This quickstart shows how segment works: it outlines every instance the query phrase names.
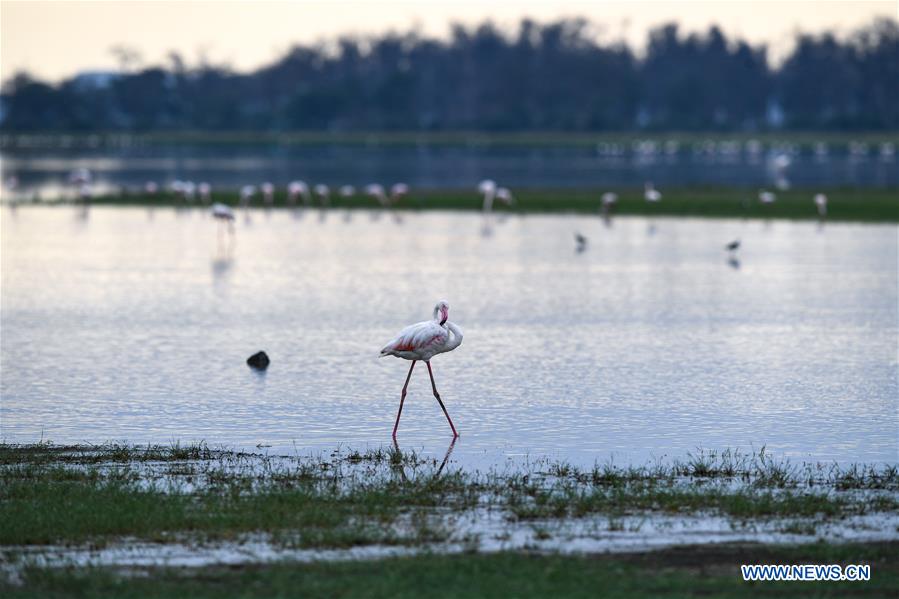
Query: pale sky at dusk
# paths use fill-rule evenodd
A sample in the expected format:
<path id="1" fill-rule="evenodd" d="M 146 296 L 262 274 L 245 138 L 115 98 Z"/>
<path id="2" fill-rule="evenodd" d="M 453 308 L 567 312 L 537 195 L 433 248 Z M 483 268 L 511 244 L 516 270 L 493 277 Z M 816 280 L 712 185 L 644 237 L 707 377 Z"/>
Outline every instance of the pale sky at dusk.
<path id="1" fill-rule="evenodd" d="M 491 18 L 498 26 L 513 28 L 522 17 L 530 17 L 542 22 L 568 16 L 585 16 L 599 27 L 599 40 L 625 39 L 634 47 L 643 47 L 648 28 L 674 20 L 686 31 L 702 30 L 717 23 L 729 34 L 737 34 L 753 42 L 768 42 L 774 59 L 789 50 L 794 31 L 815 32 L 830 29 L 845 33 L 880 16 L 897 17 L 897 1 L 702 1 L 567 1 L 553 2 L 525 0 L 435 2 L 426 0 L 232 1 L 150 1 L 142 0 L 82 1 L 1 0 L 0 9 L 0 76 L 4 80 L 23 68 L 40 77 L 56 80 L 81 70 L 114 69 L 118 62 L 109 50 L 120 43 L 140 52 L 144 65 L 162 63 L 170 50 L 178 50 L 191 65 L 202 52 L 214 63 L 227 63 L 238 70 L 246 70 L 274 60 L 293 44 L 328 39 L 344 33 L 369 34 L 392 30 L 404 32 L 413 27 L 422 35 L 445 36 L 452 21 L 469 25 Z"/>

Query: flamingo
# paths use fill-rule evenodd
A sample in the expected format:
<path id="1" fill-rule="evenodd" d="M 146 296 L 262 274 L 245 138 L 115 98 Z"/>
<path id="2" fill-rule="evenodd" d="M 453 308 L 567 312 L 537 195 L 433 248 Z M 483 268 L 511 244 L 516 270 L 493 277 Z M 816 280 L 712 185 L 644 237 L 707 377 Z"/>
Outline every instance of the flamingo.
<path id="1" fill-rule="evenodd" d="M 155 195 L 158 190 L 158 184 L 154 181 L 147 181 L 144 186 L 144 190 L 146 194 L 151 195 Z"/>
<path id="2" fill-rule="evenodd" d="M 497 190 L 497 185 L 493 180 L 485 179 L 478 184 L 478 192 L 483 194 L 483 208 L 484 212 L 489 212 L 492 210 L 493 202 L 496 196 Z"/>
<path id="3" fill-rule="evenodd" d="M 819 193 L 815 195 L 813 200 L 820 218 L 826 217 L 827 213 L 827 206 L 828 200 L 826 195 L 822 193 Z"/>
<path id="4" fill-rule="evenodd" d="M 242 207 L 247 208 L 256 192 L 255 186 L 251 185 L 244 185 L 240 190 L 240 202 Z"/>
<path id="5" fill-rule="evenodd" d="M 602 194 L 601 199 L 602 210 L 604 213 L 610 211 L 618 201 L 618 197 L 616 193 L 612 192 L 606 192 Z"/>
<path id="6" fill-rule="evenodd" d="M 390 194 L 390 198 L 391 204 L 395 204 L 401 199 L 409 193 L 409 186 L 404 183 L 396 183 L 391 187 Z"/>
<path id="7" fill-rule="evenodd" d="M 274 185 L 270 182 L 263 182 L 260 186 L 264 201 L 269 207 L 273 205 L 274 199 Z"/>
<path id="8" fill-rule="evenodd" d="M 365 186 L 365 194 L 375 198 L 379 202 L 382 207 L 387 207 L 389 204 L 389 200 L 382 185 L 375 183 Z"/>
<path id="9" fill-rule="evenodd" d="M 192 181 L 187 181 L 183 183 L 182 191 L 184 199 L 189 202 L 193 201 L 194 195 L 196 191 L 196 184 Z"/>
<path id="10" fill-rule="evenodd" d="M 763 204 L 768 205 L 773 204 L 776 200 L 776 195 L 772 192 L 764 190 L 760 190 L 758 195 L 759 201 Z"/>
<path id="11" fill-rule="evenodd" d="M 220 223 L 227 223 L 229 233 L 233 235 L 235 231 L 234 228 L 234 224 L 235 216 L 233 210 L 227 205 L 219 203 L 216 203 L 211 206 L 210 211 L 211 215 Z M 221 231 L 221 225 L 218 230 Z"/>
<path id="12" fill-rule="evenodd" d="M 330 200 L 330 189 L 327 185 L 323 184 L 316 184 L 313 190 L 315 195 L 318 197 L 321 203 L 322 207 L 328 207 Z"/>
<path id="13" fill-rule="evenodd" d="M 296 204 L 297 198 L 302 195 L 304 204 L 308 206 L 311 202 L 311 198 L 308 186 L 305 182 L 297 180 L 289 183 L 288 186 L 288 202 L 292 205 Z"/>
<path id="14" fill-rule="evenodd" d="M 658 202 L 662 199 L 662 195 L 659 191 L 655 189 L 652 182 L 646 182 L 644 188 L 644 197 L 647 202 L 651 202 L 653 203 Z"/>
<path id="15" fill-rule="evenodd" d="M 202 182 L 197 186 L 199 197 L 202 202 L 208 202 L 211 198 L 211 185 L 207 182 Z"/>
<path id="16" fill-rule="evenodd" d="M 437 354 L 452 351 L 462 343 L 463 333 L 459 327 L 448 320 L 449 304 L 444 300 L 440 300 L 434 307 L 432 319 L 414 324 L 405 328 L 381 350 L 380 357 L 391 355 L 412 361 L 401 395 L 401 399 L 392 436 L 395 440 L 406 392 L 416 361 L 424 361 L 427 365 L 434 395 L 445 415 L 452 430 L 454 438 L 459 436 L 437 390 L 430 363 L 431 358 Z"/>
<path id="17" fill-rule="evenodd" d="M 338 193 L 340 197 L 345 198 L 351 197 L 355 195 L 356 191 L 355 187 L 351 185 L 344 185 L 339 188 Z"/>

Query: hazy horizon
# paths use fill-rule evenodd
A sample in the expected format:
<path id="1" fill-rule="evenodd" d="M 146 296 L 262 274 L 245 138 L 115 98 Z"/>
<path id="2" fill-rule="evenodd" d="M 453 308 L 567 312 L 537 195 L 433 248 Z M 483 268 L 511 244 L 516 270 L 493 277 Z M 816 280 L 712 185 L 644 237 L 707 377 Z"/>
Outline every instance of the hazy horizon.
<path id="1" fill-rule="evenodd" d="M 790 1 L 786 2 L 675 2 L 653 1 L 621 2 L 563 2 L 550 5 L 530 1 L 483 3 L 465 1 L 436 6 L 420 0 L 376 2 L 370 0 L 229 2 L 192 1 L 188 2 L 159 1 L 75 2 L 3 0 L 0 4 L 0 77 L 4 81 L 21 70 L 39 78 L 58 81 L 82 71 L 118 69 L 119 63 L 111 49 L 119 45 L 137 51 L 141 66 L 163 64 L 171 51 L 179 52 L 190 65 L 204 59 L 245 72 L 276 60 L 294 45 L 334 39 L 341 35 L 367 35 L 414 30 L 427 37 L 447 37 L 453 22 L 469 26 L 489 20 L 504 29 L 514 28 L 523 17 L 545 22 L 567 17 L 584 17 L 590 21 L 603 42 L 624 41 L 639 51 L 645 44 L 649 30 L 664 23 L 677 22 L 684 32 L 704 31 L 716 24 L 729 36 L 741 37 L 754 44 L 767 43 L 773 63 L 789 52 L 796 32 L 819 33 L 828 30 L 844 35 L 878 17 L 897 18 L 895 1 L 833 2 Z"/>

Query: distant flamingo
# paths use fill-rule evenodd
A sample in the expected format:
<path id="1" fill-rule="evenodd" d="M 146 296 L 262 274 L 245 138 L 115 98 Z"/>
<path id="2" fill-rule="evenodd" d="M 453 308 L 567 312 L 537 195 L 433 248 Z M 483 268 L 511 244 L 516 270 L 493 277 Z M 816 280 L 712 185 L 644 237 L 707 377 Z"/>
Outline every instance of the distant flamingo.
<path id="1" fill-rule="evenodd" d="M 421 359 L 427 364 L 433 392 L 450 425 L 455 439 L 458 434 L 437 390 L 430 363 L 431 358 L 437 354 L 452 351 L 462 343 L 463 331 L 453 323 L 448 321 L 449 306 L 445 300 L 441 300 L 434 307 L 432 320 L 420 322 L 406 327 L 380 351 L 381 357 L 391 355 L 412 361 L 401 395 L 401 399 L 393 433 L 395 439 L 408 386 L 415 363 Z"/>
<path id="2" fill-rule="evenodd" d="M 494 180 L 486 179 L 480 182 L 477 188 L 479 193 L 483 194 L 483 203 L 482 208 L 484 212 L 488 212 L 492 211 L 493 204 L 497 191 L 497 185 Z"/>
<path id="3" fill-rule="evenodd" d="M 814 196 L 814 203 L 817 209 L 818 214 L 820 218 L 826 217 L 827 213 L 827 209 L 828 199 L 826 195 L 822 193 L 819 193 Z"/>
<path id="4" fill-rule="evenodd" d="M 235 234 L 234 225 L 235 216 L 233 210 L 227 205 L 219 203 L 215 203 L 210 207 L 210 212 L 214 219 L 221 224 L 219 225 L 227 223 L 228 227 L 228 231 L 231 235 Z M 221 234 L 221 225 L 219 228 L 219 234 Z"/>
<path id="5" fill-rule="evenodd" d="M 185 201 L 192 202 L 196 191 L 196 184 L 192 181 L 183 181 L 182 191 L 183 197 Z"/>
<path id="6" fill-rule="evenodd" d="M 211 185 L 207 182 L 201 182 L 197 187 L 200 200 L 204 203 L 210 201 L 211 197 Z"/>
<path id="7" fill-rule="evenodd" d="M 644 190 L 644 199 L 648 202 L 654 203 L 658 202 L 662 199 L 662 195 L 659 191 L 655 189 L 652 182 L 646 182 Z"/>
<path id="8" fill-rule="evenodd" d="M 251 201 L 256 192 L 255 186 L 251 185 L 244 185 L 240 190 L 240 203 L 243 208 L 248 208 Z"/>
<path id="9" fill-rule="evenodd" d="M 302 196 L 304 204 L 308 206 L 311 202 L 311 197 L 308 186 L 305 182 L 297 180 L 289 183 L 288 186 L 288 204 L 295 205 L 298 197 Z"/>
<path id="10" fill-rule="evenodd" d="M 265 204 L 270 207 L 274 204 L 274 185 L 270 182 L 265 182 L 261 184 L 260 189 L 262 193 Z"/>
<path id="11" fill-rule="evenodd" d="M 355 187 L 351 185 L 344 185 L 339 188 L 338 193 L 340 197 L 345 198 L 351 197 L 355 195 L 356 191 Z"/>
<path id="12" fill-rule="evenodd" d="M 154 181 L 147 181 L 144 186 L 144 192 L 150 195 L 155 195 L 158 191 L 158 184 Z"/>
<path id="13" fill-rule="evenodd" d="M 313 189 L 314 193 L 319 199 L 320 203 L 322 207 L 327 207 L 330 202 L 330 189 L 327 185 L 323 184 L 316 184 Z"/>
<path id="14" fill-rule="evenodd" d="M 759 201 L 763 204 L 768 205 L 773 204 L 776 200 L 776 195 L 772 192 L 764 190 L 760 190 L 758 197 Z"/>
<path id="15" fill-rule="evenodd" d="M 391 204 L 395 204 L 409 193 L 409 186 L 404 183 L 396 183 L 391 187 L 390 194 L 390 200 Z"/>
<path id="16" fill-rule="evenodd" d="M 389 200 L 382 185 L 375 183 L 365 186 L 365 194 L 376 199 L 382 207 L 389 207 Z"/>
<path id="17" fill-rule="evenodd" d="M 613 192 L 604 192 L 601 197 L 601 208 L 603 213 L 607 213 L 611 211 L 614 207 L 618 200 L 617 194 Z"/>

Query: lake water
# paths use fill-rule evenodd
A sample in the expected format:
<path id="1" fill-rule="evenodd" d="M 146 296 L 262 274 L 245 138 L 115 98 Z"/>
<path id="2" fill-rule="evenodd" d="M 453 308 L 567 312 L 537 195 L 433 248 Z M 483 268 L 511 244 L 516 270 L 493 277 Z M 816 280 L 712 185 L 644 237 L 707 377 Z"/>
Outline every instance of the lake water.
<path id="1" fill-rule="evenodd" d="M 94 174 L 94 190 L 101 194 L 125 187 L 140 188 L 149 180 L 163 185 L 177 179 L 209 182 L 218 189 L 271 181 L 281 187 L 294 178 L 331 185 L 406 182 L 416 189 L 473 188 L 483 178 L 492 178 L 511 188 L 592 188 L 642 186 L 647 179 L 662 187 L 703 185 L 763 187 L 792 185 L 802 187 L 898 187 L 899 179 L 893 144 L 886 153 L 873 146 L 860 155 L 834 149 L 826 155 L 767 147 L 750 152 L 741 145 L 712 145 L 711 149 L 682 145 L 678 151 L 670 154 L 657 148 L 651 153 L 626 146 L 568 147 L 496 147 L 424 145 L 418 146 L 341 145 L 289 146 L 192 145 L 182 144 L 87 149 L 5 148 L 1 153 L 4 178 L 16 176 L 19 190 L 3 192 L 8 197 L 53 199 L 75 195 L 75 190 L 66 181 L 75 168 L 87 168 Z M 778 169 L 776 159 L 788 151 L 790 166 Z"/>
<path id="2" fill-rule="evenodd" d="M 896 463 L 899 431 L 897 369 L 897 226 L 720 220 L 619 218 L 607 229 L 598 218 L 582 216 L 517 216 L 487 224 L 479 214 L 255 211 L 239 217 L 234 243 L 218 235 L 216 223 L 203 211 L 141 208 L 7 207 L 2 210 L 2 300 L 0 307 L 0 436 L 6 442 L 206 441 L 211 445 L 272 446 L 271 451 L 309 452 L 388 445 L 408 361 L 378 357 L 379 348 L 405 325 L 429 318 L 436 299 L 448 299 L 451 319 L 465 330 L 463 346 L 432 361 L 439 390 L 462 436 L 454 447 L 453 460 L 479 466 L 546 455 L 587 465 L 612 458 L 619 462 L 681 456 L 697 448 L 761 448 L 801 459 Z M 412 380 L 399 433 L 400 445 L 443 456 L 451 433 L 430 391 L 425 367 L 419 364 Z M 265 375 L 248 369 L 244 359 L 263 348 L 273 361 Z M 736 236 L 743 240 L 738 265 L 729 263 L 722 246 Z M 587 250 L 576 254 L 573 237 L 576 230 L 590 238 Z"/>

